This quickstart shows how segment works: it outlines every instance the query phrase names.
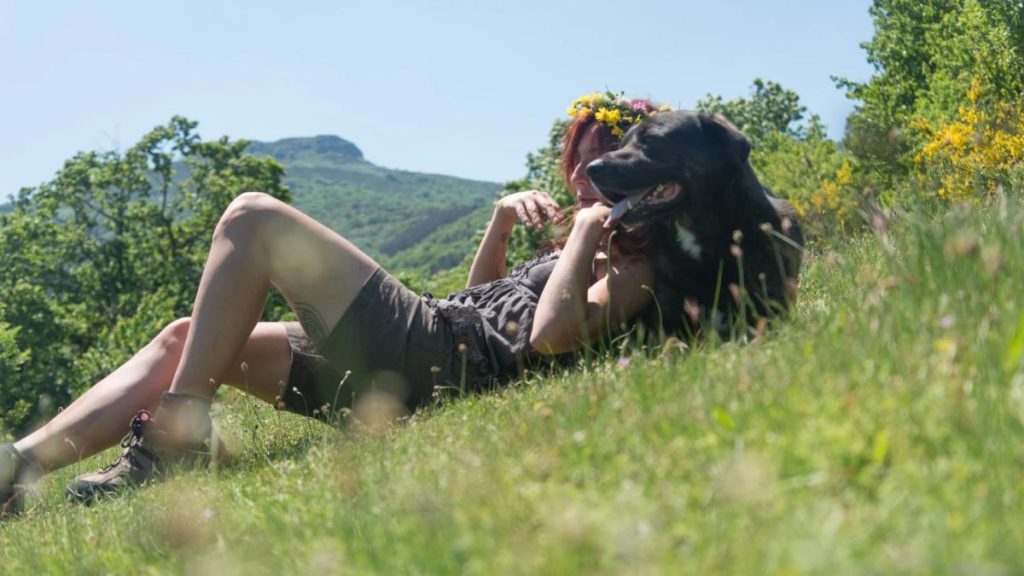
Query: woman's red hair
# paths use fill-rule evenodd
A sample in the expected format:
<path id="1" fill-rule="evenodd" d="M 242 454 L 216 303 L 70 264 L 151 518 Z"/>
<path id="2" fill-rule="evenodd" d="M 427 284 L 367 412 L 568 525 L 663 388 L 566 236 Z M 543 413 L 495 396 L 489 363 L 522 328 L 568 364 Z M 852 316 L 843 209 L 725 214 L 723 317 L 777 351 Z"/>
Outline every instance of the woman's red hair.
<path id="1" fill-rule="evenodd" d="M 602 153 L 612 151 L 618 148 L 621 143 L 620 139 L 613 135 L 609 126 L 594 119 L 593 115 L 576 117 L 570 124 L 565 133 L 563 141 L 563 148 L 560 166 L 567 188 L 572 194 L 573 190 L 571 177 L 579 160 L 578 147 L 584 135 L 592 131 L 597 137 L 599 146 Z"/>

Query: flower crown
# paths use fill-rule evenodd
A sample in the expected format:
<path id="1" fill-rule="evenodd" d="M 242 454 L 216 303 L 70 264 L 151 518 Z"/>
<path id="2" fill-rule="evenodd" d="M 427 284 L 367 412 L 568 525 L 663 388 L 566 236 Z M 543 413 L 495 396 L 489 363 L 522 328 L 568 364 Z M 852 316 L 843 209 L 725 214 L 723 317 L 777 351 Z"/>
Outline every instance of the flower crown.
<path id="1" fill-rule="evenodd" d="M 622 93 L 617 94 L 610 91 L 597 92 L 577 98 L 568 109 L 568 114 L 575 118 L 585 118 L 592 117 L 597 121 L 610 127 L 612 135 L 620 139 L 631 126 L 640 122 L 648 116 L 656 112 L 673 110 L 671 106 L 665 105 L 656 106 L 648 100 L 640 99 L 626 99 Z"/>

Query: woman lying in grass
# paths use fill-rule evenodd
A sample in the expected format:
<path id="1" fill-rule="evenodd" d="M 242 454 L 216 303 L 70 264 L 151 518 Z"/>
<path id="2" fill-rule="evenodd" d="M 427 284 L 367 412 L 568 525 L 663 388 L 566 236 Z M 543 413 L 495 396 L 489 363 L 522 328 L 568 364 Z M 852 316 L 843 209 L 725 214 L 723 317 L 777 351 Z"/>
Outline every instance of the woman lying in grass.
<path id="1" fill-rule="evenodd" d="M 656 109 L 648 101 L 616 99 L 596 94 L 576 101 L 562 156 L 562 172 L 577 200 L 569 234 L 559 250 L 525 263 L 506 275 L 504 254 L 515 222 L 533 228 L 570 220 L 546 191 L 517 192 L 500 199 L 473 261 L 466 289 L 441 300 L 413 294 L 352 243 L 287 204 L 260 193 L 243 193 L 232 202 L 217 225 L 191 317 L 173 322 L 125 364 L 83 394 L 47 424 L 16 443 L 0 446 L 0 515 L 15 513 L 23 508 L 23 487 L 44 474 L 90 456 L 121 441 L 124 450 L 109 467 L 74 479 L 66 489 L 69 498 L 84 501 L 159 477 L 172 465 L 198 465 L 218 451 L 209 413 L 211 399 L 222 381 L 284 409 L 324 418 L 373 394 L 386 393 L 411 410 L 429 401 L 440 387 L 464 385 L 472 390 L 511 378 L 546 357 L 572 352 L 631 322 L 649 305 L 652 270 L 642 253 L 643 230 L 623 230 L 609 247 L 608 207 L 600 202 L 583 168 L 594 159 L 617 146 L 624 130 Z M 300 320 L 295 323 L 258 323 L 271 284 L 284 295 Z"/>

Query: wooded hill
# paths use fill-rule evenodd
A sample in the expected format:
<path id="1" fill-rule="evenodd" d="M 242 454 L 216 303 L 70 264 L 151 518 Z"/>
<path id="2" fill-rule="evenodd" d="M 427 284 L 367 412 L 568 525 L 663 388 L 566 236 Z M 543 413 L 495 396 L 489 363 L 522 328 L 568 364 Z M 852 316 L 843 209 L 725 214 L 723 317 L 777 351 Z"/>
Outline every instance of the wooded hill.
<path id="1" fill-rule="evenodd" d="M 287 138 L 272 142 L 253 141 L 246 151 L 252 156 L 271 156 L 285 167 L 284 183 L 291 189 L 295 206 L 349 239 L 389 269 L 428 274 L 454 267 L 475 249 L 474 239 L 477 231 L 487 224 L 492 203 L 503 186 L 498 183 L 465 179 L 452 176 L 419 173 L 377 166 L 365 159 L 360 149 L 353 143 L 334 135 L 320 135 L 312 137 Z M 0 204 L 0 213 L 11 212 L 12 204 Z"/>
<path id="2" fill-rule="evenodd" d="M 284 183 L 290 188 L 295 206 L 343 235 L 391 270 L 405 270 L 429 274 L 450 268 L 458 264 L 475 249 L 474 238 L 477 230 L 485 226 L 501 184 L 433 174 L 426 174 L 379 167 L 366 160 L 356 145 L 339 137 L 322 135 L 308 138 L 290 138 L 267 143 L 254 141 L 247 150 L 250 155 L 272 157 L 285 167 Z"/>

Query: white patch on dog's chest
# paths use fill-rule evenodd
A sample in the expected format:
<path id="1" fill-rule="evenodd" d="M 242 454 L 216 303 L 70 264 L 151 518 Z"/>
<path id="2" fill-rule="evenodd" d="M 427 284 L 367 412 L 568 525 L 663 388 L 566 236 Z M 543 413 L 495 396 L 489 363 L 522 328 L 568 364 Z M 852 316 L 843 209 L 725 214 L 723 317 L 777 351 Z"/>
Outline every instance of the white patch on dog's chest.
<path id="1" fill-rule="evenodd" d="M 676 241 L 680 248 L 689 255 L 696 260 L 701 260 L 702 249 L 698 242 L 693 232 L 678 222 L 675 222 L 676 234 Z"/>

